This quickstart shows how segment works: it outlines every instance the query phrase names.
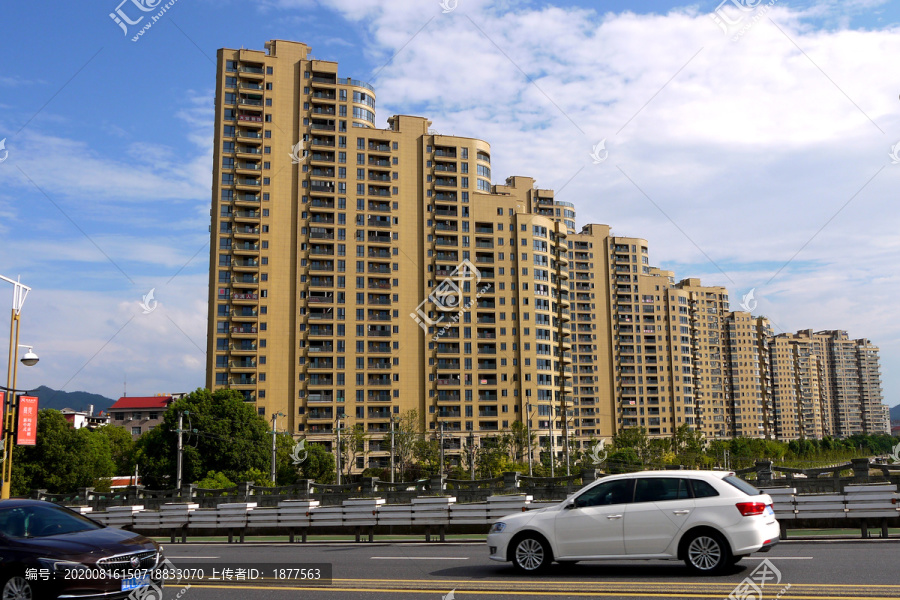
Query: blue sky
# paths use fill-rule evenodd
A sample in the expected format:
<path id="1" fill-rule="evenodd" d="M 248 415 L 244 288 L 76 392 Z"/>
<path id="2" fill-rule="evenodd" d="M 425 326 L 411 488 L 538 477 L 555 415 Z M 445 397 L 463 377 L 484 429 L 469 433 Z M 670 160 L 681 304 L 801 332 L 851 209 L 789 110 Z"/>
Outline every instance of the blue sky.
<path id="1" fill-rule="evenodd" d="M 785 330 L 841 328 L 881 345 L 886 401 L 900 404 L 900 329 L 892 303 L 900 293 L 897 188 L 900 168 L 888 155 L 900 139 L 900 72 L 900 6 L 882 1 L 743 2 L 745 12 L 726 4 L 723 15 L 738 22 L 728 38 L 710 16 L 720 3 L 446 1 L 446 14 L 438 1 L 306 0 L 227 1 L 179 0 L 134 43 L 131 38 L 150 16 L 124 34 L 109 16 L 119 3 L 6 3 L 0 10 L 0 30 L 7 56 L 0 73 L 0 137 L 9 155 L 0 152 L 0 273 L 34 287 L 22 314 L 22 339 L 43 356 L 37 368 L 20 369 L 20 383 L 120 396 L 127 377 L 129 395 L 189 390 L 203 384 L 214 75 L 213 57 L 219 47 L 261 48 L 269 38 L 308 42 L 316 57 L 340 62 L 340 73 L 375 84 L 379 127 L 394 113 L 422 114 L 441 132 L 484 138 L 493 144 L 495 184 L 510 175 L 528 175 L 576 205 L 579 223 L 609 223 L 616 234 L 646 237 L 654 264 L 731 289 L 734 302 L 753 288 L 759 309 Z M 595 165 L 588 153 L 604 139 L 610 160 Z M 146 314 L 139 303 L 152 288 L 158 309 Z M 129 0 L 120 9 L 134 20 L 143 13 Z M 9 290 L 0 286 L 0 311 L 8 311 Z"/>

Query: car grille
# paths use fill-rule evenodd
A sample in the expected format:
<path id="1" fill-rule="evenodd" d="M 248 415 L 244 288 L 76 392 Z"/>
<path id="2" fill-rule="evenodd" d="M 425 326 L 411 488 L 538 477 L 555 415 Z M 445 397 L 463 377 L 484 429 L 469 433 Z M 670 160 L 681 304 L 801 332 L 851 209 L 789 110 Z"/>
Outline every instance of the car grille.
<path id="1" fill-rule="evenodd" d="M 154 550 L 140 552 L 114 556 L 101 559 L 97 561 L 98 567 L 113 570 L 125 570 L 137 568 L 146 569 L 151 569 L 157 565 L 158 557 L 158 552 Z M 131 556 L 137 556 L 140 561 L 139 567 L 132 567 L 131 560 Z"/>

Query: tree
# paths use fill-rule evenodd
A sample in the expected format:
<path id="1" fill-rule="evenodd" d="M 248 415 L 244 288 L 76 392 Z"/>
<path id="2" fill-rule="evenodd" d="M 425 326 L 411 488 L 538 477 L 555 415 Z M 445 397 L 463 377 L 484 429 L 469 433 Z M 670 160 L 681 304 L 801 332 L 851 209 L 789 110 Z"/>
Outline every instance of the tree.
<path id="1" fill-rule="evenodd" d="M 300 476 L 305 479 L 313 480 L 319 483 L 328 484 L 335 482 L 335 459 L 333 454 L 324 446 L 320 444 L 312 443 L 306 446 L 307 454 L 307 458 L 299 465 Z"/>
<path id="2" fill-rule="evenodd" d="M 112 425 L 104 425 L 96 430 L 96 433 L 107 438 L 110 447 L 111 457 L 115 465 L 115 475 L 130 475 L 134 469 L 134 459 L 133 455 L 135 446 L 135 442 L 132 436 L 126 429 Z"/>
<path id="3" fill-rule="evenodd" d="M 268 472 L 270 463 L 271 441 L 268 424 L 257 412 L 254 406 L 245 402 L 239 392 L 223 389 L 212 392 L 201 388 L 172 404 L 164 414 L 162 423 L 139 439 L 134 456 L 147 487 L 172 487 L 176 480 L 176 434 L 179 412 L 184 413 L 183 482 L 194 481 L 210 471 L 222 472 L 230 479 L 236 479 L 240 473 L 253 469 Z"/>
<path id="4" fill-rule="evenodd" d="M 358 423 L 351 428 L 345 430 L 347 433 L 343 436 L 341 442 L 342 450 L 342 470 L 348 479 L 356 465 L 358 456 L 362 456 L 364 462 L 368 452 L 368 443 L 369 437 L 366 432 L 363 424 Z"/>
<path id="5" fill-rule="evenodd" d="M 633 449 L 643 463 L 647 460 L 649 452 L 649 439 L 645 428 L 641 427 L 639 428 L 627 428 L 619 430 L 613 437 L 613 442 L 615 450 L 620 450 Z"/>
<path id="6" fill-rule="evenodd" d="M 394 438 L 395 458 L 399 467 L 399 475 L 398 480 L 403 482 L 403 474 L 412 465 L 416 441 L 419 439 L 419 429 L 420 425 L 418 411 L 412 408 L 401 416 L 397 425 Z"/>
<path id="7" fill-rule="evenodd" d="M 197 487 L 203 489 L 222 489 L 234 487 L 236 485 L 222 473 L 214 471 L 209 471 L 204 478 L 196 482 Z"/>
<path id="8" fill-rule="evenodd" d="M 16 495 L 26 495 L 33 489 L 46 489 L 51 492 L 72 492 L 81 487 L 96 487 L 101 485 L 102 478 L 114 476 L 116 467 L 112 455 L 108 437 L 88 429 L 75 429 L 66 421 L 61 412 L 50 409 L 39 410 L 35 446 L 18 446 L 14 448 L 13 461 L 12 492 Z"/>

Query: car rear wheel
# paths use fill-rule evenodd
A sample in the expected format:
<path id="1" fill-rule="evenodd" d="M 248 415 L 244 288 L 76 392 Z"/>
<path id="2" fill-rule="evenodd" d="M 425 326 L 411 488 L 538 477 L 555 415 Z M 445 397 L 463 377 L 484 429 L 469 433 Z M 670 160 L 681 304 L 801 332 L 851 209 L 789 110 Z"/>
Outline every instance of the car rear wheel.
<path id="1" fill-rule="evenodd" d="M 4 580 L 2 588 L 2 594 L 0 597 L 3 600 L 34 600 L 33 591 L 30 582 L 26 580 L 24 576 L 20 575 L 14 575 Z"/>
<path id="2" fill-rule="evenodd" d="M 536 573 L 545 570 L 552 560 L 551 552 L 546 542 L 538 537 L 532 535 L 528 535 L 519 539 L 515 544 L 513 552 L 513 563 L 517 570 L 527 573 Z"/>
<path id="3" fill-rule="evenodd" d="M 726 566 L 733 563 L 730 550 L 726 541 L 717 533 L 703 531 L 692 535 L 687 542 L 684 555 L 684 559 L 687 566 L 696 572 L 703 574 L 711 574 L 719 572 Z"/>

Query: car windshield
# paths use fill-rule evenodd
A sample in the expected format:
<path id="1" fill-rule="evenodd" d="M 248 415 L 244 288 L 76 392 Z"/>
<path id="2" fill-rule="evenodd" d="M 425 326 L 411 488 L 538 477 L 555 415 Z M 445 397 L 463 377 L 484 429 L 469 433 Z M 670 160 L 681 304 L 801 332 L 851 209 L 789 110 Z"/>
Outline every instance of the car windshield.
<path id="1" fill-rule="evenodd" d="M 79 515 L 54 506 L 29 505 L 0 509 L 0 533 L 9 538 L 34 538 L 51 536 L 101 528 L 102 526 L 90 520 Z"/>
<path id="2" fill-rule="evenodd" d="M 726 476 L 723 480 L 733 486 L 747 494 L 753 496 L 762 494 L 759 490 L 752 485 L 741 479 L 735 476 Z"/>

